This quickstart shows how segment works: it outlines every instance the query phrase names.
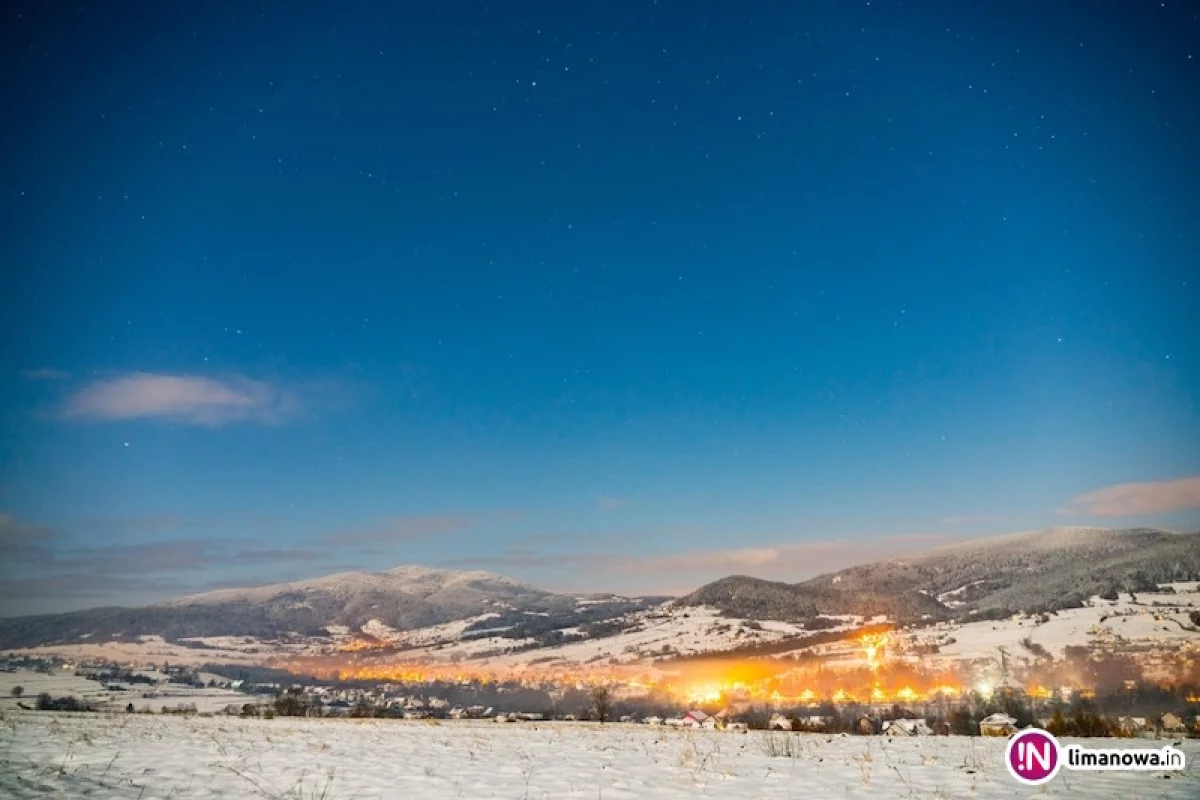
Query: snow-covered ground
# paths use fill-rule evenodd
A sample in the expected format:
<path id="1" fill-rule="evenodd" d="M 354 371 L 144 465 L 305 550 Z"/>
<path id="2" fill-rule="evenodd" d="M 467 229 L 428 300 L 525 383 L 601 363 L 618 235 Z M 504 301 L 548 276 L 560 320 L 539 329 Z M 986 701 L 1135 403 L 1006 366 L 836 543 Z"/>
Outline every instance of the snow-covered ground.
<path id="1" fill-rule="evenodd" d="M 1114 602 L 1092 597 L 1087 607 L 1061 610 L 1041 623 L 1036 616 L 964 623 L 945 623 L 899 636 L 900 644 L 925 641 L 939 644 L 939 657 L 943 659 L 995 658 L 1001 647 L 1019 658 L 1024 651 L 1021 642 L 1026 638 L 1060 658 L 1068 645 L 1091 645 L 1115 647 L 1177 647 L 1191 645 L 1200 647 L 1200 631 L 1195 630 L 1189 618 L 1189 611 L 1200 610 L 1200 593 L 1194 583 L 1176 585 L 1174 594 L 1140 593 L 1134 598 L 1123 592 Z"/>
<path id="2" fill-rule="evenodd" d="M 493 667 L 520 667 L 536 660 L 540 665 L 582 665 L 600 661 L 628 663 L 662 655 L 664 646 L 683 655 L 726 650 L 754 643 L 775 641 L 784 637 L 804 634 L 802 625 L 771 621 L 752 621 L 722 616 L 716 609 L 701 606 L 677 608 L 665 605 L 629 613 L 622 620 L 626 628 L 616 635 L 571 642 L 558 646 L 503 655 L 504 650 L 517 649 L 534 641 L 496 636 L 464 639 L 468 626 L 499 616 L 493 613 L 406 632 L 393 630 L 375 622 L 363 626 L 363 633 L 383 641 L 405 647 L 396 660 L 410 662 L 459 662 L 472 659 Z M 846 619 L 843 626 L 853 628 L 860 620 Z M 568 628 L 563 633 L 579 633 L 579 628 Z M 595 601 L 580 601 L 581 606 Z"/>
<path id="3" fill-rule="evenodd" d="M 573 642 L 556 647 L 497 657 L 493 663 L 515 666 L 535 658 L 545 664 L 586 664 L 609 659 L 630 663 L 662 655 L 664 646 L 682 655 L 726 650 L 761 642 L 769 642 L 804 633 L 803 626 L 783 622 L 767 621 L 758 622 L 723 616 L 715 609 L 702 606 L 675 608 L 663 607 L 630 614 L 631 627 L 616 635 Z M 441 652 L 445 658 L 455 651 L 455 647 L 447 646 Z"/>
<path id="4" fill-rule="evenodd" d="M 1200 795 L 1200 741 L 1184 741 L 1189 768 L 1181 773 L 1062 773 L 1041 790 L 1024 790 L 1010 778 L 1002 762 L 1005 740 L 949 737 L 901 738 L 689 731 L 647 726 L 566 724 L 426 723 L 368 720 L 255 719 L 29 713 L 9 713 L 0 718 L 0 794 L 6 797 L 173 798 L 403 798 L 413 800 L 452 798 L 766 798 L 838 797 L 1003 798 L 1036 794 L 1040 797 L 1194 798 Z"/>
<path id="5" fill-rule="evenodd" d="M 15 672 L 0 672 L 0 710 L 13 710 L 19 708 L 18 702 L 30 706 L 36 704 L 38 694 L 47 693 L 56 698 L 72 696 L 99 709 L 122 710 L 131 702 L 137 711 L 148 710 L 159 712 L 164 706 L 173 709 L 180 705 L 195 706 L 198 712 L 220 712 L 230 705 L 240 706 L 261 699 L 228 689 L 212 687 L 199 688 L 164 682 L 154 685 L 139 683 L 102 683 L 65 671 L 49 674 L 23 670 Z M 21 698 L 14 697 L 11 690 L 18 685 L 23 689 Z M 110 688 L 121 685 L 121 689 Z"/>
<path id="6" fill-rule="evenodd" d="M 159 663 L 168 662 L 180 665 L 199 665 L 212 663 L 257 665 L 268 662 L 272 659 L 307 653 L 313 649 L 313 643 L 301 641 L 287 643 L 259 640 L 248 637 L 212 637 L 190 641 L 206 644 L 205 649 L 169 642 L 157 635 L 140 636 L 139 641 L 95 641 L 14 649 L 6 652 L 35 657 L 56 657 L 81 660 L 102 660 L 119 663 Z"/>

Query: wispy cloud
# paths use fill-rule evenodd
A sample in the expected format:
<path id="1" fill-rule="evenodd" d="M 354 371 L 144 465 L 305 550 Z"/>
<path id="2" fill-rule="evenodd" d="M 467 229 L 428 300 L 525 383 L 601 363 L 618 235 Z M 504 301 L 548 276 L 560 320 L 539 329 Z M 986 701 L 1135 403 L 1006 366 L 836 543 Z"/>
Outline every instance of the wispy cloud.
<path id="1" fill-rule="evenodd" d="M 844 568 L 864 561 L 864 552 L 870 552 L 874 558 L 914 551 L 941 538 L 920 535 L 879 538 L 868 542 L 857 540 L 833 540 L 782 544 L 771 546 L 684 551 L 649 557 L 629 557 L 621 561 L 617 568 L 622 571 L 649 574 L 690 574 L 698 576 L 719 577 L 733 573 L 745 573 L 760 577 L 791 581 L 798 581 L 816 574 Z"/>
<path id="2" fill-rule="evenodd" d="M 109 596 L 116 593 L 164 592 L 173 589 L 171 585 L 149 579 L 99 575 L 86 572 L 58 574 L 0 582 L 0 599 L 29 601 L 34 599 L 67 597 L 74 598 L 97 598 Z"/>
<path id="3" fill-rule="evenodd" d="M 61 534 L 50 527 L 24 522 L 8 512 L 0 511 L 0 547 L 4 548 L 21 547 L 42 543 L 59 538 Z"/>
<path id="4" fill-rule="evenodd" d="M 30 369 L 22 371 L 22 376 L 28 380 L 39 381 L 61 381 L 70 379 L 71 373 L 58 369 L 52 368 L 44 368 Z"/>
<path id="5" fill-rule="evenodd" d="M 169 513 L 86 518 L 71 525 L 73 531 L 107 535 L 132 533 L 136 534 L 171 533 L 179 531 L 190 525 L 194 525 L 196 520 Z"/>
<path id="6" fill-rule="evenodd" d="M 986 518 L 967 515 L 952 515 L 943 517 L 938 521 L 942 524 L 949 525 L 964 525 L 982 521 Z"/>
<path id="7" fill-rule="evenodd" d="M 8 515 L 0 515 L 0 544 L 5 550 L 7 572 L 23 572 L 31 569 L 46 572 L 121 575 L 188 572 L 214 567 L 226 568 L 257 564 L 318 561 L 327 557 L 327 552 L 310 548 L 252 548 L 237 540 L 194 538 L 99 546 L 68 546 L 53 540 L 56 536 L 30 536 L 31 526 L 13 522 Z"/>
<path id="8" fill-rule="evenodd" d="M 455 569 L 482 569 L 493 570 L 560 567 L 569 567 L 583 571 L 612 571 L 626 560 L 620 557 L 604 554 L 587 553 L 573 554 L 540 554 L 526 550 L 511 550 L 502 555 L 458 558 L 440 562 L 439 566 Z"/>
<path id="9" fill-rule="evenodd" d="M 236 375 L 219 380 L 207 377 L 139 372 L 92 382 L 70 396 L 63 409 L 63 416 L 69 419 L 111 421 L 142 419 L 160 419 L 195 425 L 218 426 L 235 422 L 278 423 L 292 416 L 297 410 L 297 401 L 290 393 L 270 384 Z"/>
<path id="10" fill-rule="evenodd" d="M 266 530 L 279 530 L 279 519 L 270 515 L 254 512 L 234 511 L 184 515 L 170 512 L 82 517 L 72 520 L 67 526 L 72 533 L 81 536 L 123 539 L 142 537 L 148 534 L 182 534 L 186 532 L 202 533 L 218 529 L 225 532 L 237 531 L 257 535 Z"/>
<path id="11" fill-rule="evenodd" d="M 931 534 L 912 534 L 878 538 L 867 541 L 858 539 L 789 543 L 752 547 L 697 549 L 643 556 L 628 553 L 592 552 L 556 553 L 512 546 L 504 554 L 481 557 L 456 559 L 442 563 L 446 567 L 525 571 L 554 570 L 553 581 L 563 588 L 578 590 L 586 583 L 591 590 L 635 591 L 653 593 L 670 593 L 669 588 L 685 585 L 695 588 L 709 581 L 732 574 L 747 574 L 762 578 L 792 582 L 861 563 L 865 551 L 878 558 L 914 552 L 945 541 L 945 537 Z M 594 575 L 604 575 L 602 580 L 594 580 Z"/>
<path id="12" fill-rule="evenodd" d="M 1090 492 L 1074 499 L 1071 505 L 1061 512 L 1070 515 L 1083 513 L 1095 516 L 1122 516 L 1155 515 L 1200 508 L 1200 475 L 1173 480 L 1120 484 Z"/>
<path id="13" fill-rule="evenodd" d="M 318 539 L 321 544 L 334 546 L 347 545 L 393 543 L 416 540 L 442 534 L 462 532 L 471 527 L 476 521 L 476 516 L 467 514 L 449 514 L 445 515 L 411 515 L 392 517 L 373 525 L 337 531 L 326 535 Z"/>

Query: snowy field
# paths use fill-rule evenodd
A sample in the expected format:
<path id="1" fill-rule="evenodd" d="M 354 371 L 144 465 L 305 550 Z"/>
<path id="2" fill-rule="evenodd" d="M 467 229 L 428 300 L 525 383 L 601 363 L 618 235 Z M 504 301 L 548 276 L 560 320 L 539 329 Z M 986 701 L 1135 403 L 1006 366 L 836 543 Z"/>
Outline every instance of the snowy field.
<path id="1" fill-rule="evenodd" d="M 106 684 L 67 672 L 48 674 L 22 670 L 14 672 L 0 672 L 0 712 L 16 710 L 20 702 L 30 707 L 37 702 L 37 695 L 47 693 L 56 698 L 72 696 L 102 710 L 123 711 L 128 703 L 132 703 L 136 710 L 160 711 L 163 706 L 194 705 L 198 712 L 218 712 L 230 705 L 242 706 L 246 703 L 260 701 L 257 697 L 222 688 L 195 688 L 178 684 L 164 682 L 153 685 L 110 682 Z M 12 696 L 12 689 L 17 686 L 23 688 L 23 696 L 19 698 Z M 110 690 L 107 686 L 122 686 L 120 690 Z"/>
<path id="2" fill-rule="evenodd" d="M 1139 593 L 1135 599 L 1123 592 L 1115 602 L 1092 597 L 1087 607 L 1061 610 L 1040 625 L 1034 617 L 964 623 L 945 623 L 899 635 L 898 640 L 906 645 L 924 642 L 939 643 L 939 660 L 967 660 L 996 657 L 1001 646 L 1017 656 L 1028 656 L 1020 642 L 1027 638 L 1060 658 L 1068 645 L 1087 645 L 1111 647 L 1123 644 L 1129 647 L 1175 647 L 1200 644 L 1200 634 L 1190 622 L 1189 612 L 1200 609 L 1200 591 L 1195 583 L 1174 584 L 1175 594 Z"/>
<path id="3" fill-rule="evenodd" d="M 1005 740 L 949 737 L 905 738 L 688 731 L 646 726 L 563 724 L 434 723 L 367 720 L 254 719 L 6 712 L 0 720 L 0 797 L 176 798 L 398 798 L 418 800 L 437 798 L 720 798 L 1010 798 L 1015 797 L 1200 798 L 1200 741 L 1184 741 L 1189 770 L 1169 776 L 1154 773 L 1092 774 L 1063 772 L 1045 787 L 1024 790 L 1009 777 L 1002 761 Z"/>

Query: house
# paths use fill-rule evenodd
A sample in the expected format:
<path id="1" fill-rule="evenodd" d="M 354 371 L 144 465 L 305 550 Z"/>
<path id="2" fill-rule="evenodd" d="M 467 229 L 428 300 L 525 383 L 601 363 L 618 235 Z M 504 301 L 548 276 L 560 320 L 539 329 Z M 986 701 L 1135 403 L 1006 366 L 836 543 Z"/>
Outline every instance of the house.
<path id="1" fill-rule="evenodd" d="M 1016 719 L 1004 713 L 997 712 L 981 720 L 979 724 L 981 736 L 1008 736 L 1016 733 Z"/>
<path id="2" fill-rule="evenodd" d="M 1186 726 L 1181 718 L 1173 713 L 1169 712 L 1161 716 L 1159 726 L 1162 731 L 1170 733 L 1182 733 L 1186 731 Z"/>
<path id="3" fill-rule="evenodd" d="M 727 708 L 722 710 L 702 721 L 702 727 L 709 729 L 725 729 L 728 724 L 729 718 L 731 714 L 730 710 Z"/>
<path id="4" fill-rule="evenodd" d="M 933 735 L 934 731 L 929 727 L 924 719 L 901 718 L 882 722 L 881 732 L 893 736 L 906 736 Z"/>
<path id="5" fill-rule="evenodd" d="M 811 732 L 823 732 L 827 730 L 832 720 L 830 717 L 822 715 L 808 715 L 799 719 L 800 729 Z"/>
<path id="6" fill-rule="evenodd" d="M 653 725 L 659 725 L 663 724 L 663 719 L 657 716 L 650 716 L 643 720 L 644 724 Z"/>
<path id="7" fill-rule="evenodd" d="M 1150 726 L 1148 719 L 1144 717 L 1121 716 L 1117 718 L 1117 728 L 1122 735 L 1129 736 L 1135 736 L 1149 730 Z"/>
<path id="8" fill-rule="evenodd" d="M 768 722 L 768 730 L 774 730 L 789 731 L 793 730 L 792 720 L 777 712 L 771 715 Z"/>
<path id="9" fill-rule="evenodd" d="M 705 712 L 698 710 L 693 710 L 684 715 L 681 720 L 682 727 L 701 727 L 709 717 Z"/>

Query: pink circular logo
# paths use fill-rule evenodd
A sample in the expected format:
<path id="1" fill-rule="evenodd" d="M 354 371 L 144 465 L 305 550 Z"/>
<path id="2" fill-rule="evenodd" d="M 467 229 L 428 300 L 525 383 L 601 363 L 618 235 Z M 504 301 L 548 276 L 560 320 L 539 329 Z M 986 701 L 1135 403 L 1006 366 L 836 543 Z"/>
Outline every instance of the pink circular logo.
<path id="1" fill-rule="evenodd" d="M 1046 783 L 1055 776 L 1060 767 L 1060 750 L 1058 742 L 1054 736 L 1043 730 L 1035 728 L 1026 728 L 1011 737 L 1008 743 L 1005 755 L 1006 766 L 1014 779 L 1026 785 L 1036 786 Z"/>

